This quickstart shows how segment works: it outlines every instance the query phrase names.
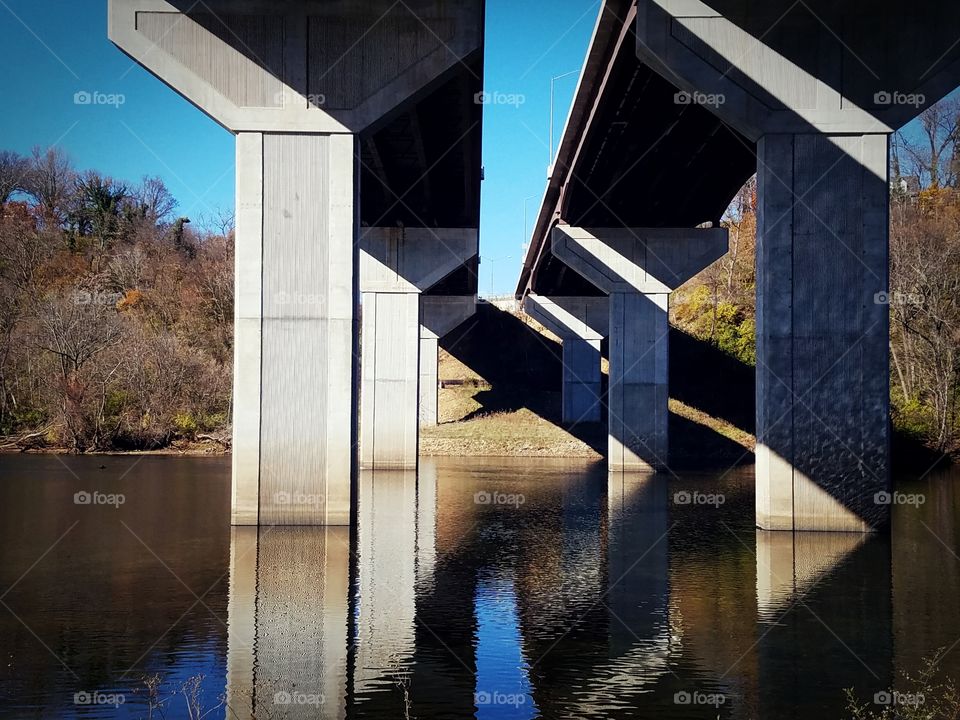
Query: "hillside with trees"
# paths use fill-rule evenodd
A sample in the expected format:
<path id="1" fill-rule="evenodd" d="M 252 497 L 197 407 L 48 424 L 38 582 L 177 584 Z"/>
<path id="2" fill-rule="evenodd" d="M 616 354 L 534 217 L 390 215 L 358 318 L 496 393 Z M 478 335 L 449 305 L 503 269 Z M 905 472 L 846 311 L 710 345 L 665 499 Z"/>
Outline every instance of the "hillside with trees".
<path id="1" fill-rule="evenodd" d="M 158 177 L 127 184 L 92 171 L 78 171 L 62 151 L 37 149 L 28 157 L 0 151 L 0 435 L 2 448 L 59 447 L 75 451 L 156 449 L 206 438 L 223 448 L 229 444 L 231 401 L 233 298 L 233 217 L 223 214 L 194 223 L 176 214 L 177 202 Z M 891 142 L 890 291 L 876 301 L 890 304 L 892 413 L 895 427 L 940 452 L 960 451 L 957 410 L 960 357 L 960 102 L 953 98 L 928 109 L 907 131 L 896 134 Z M 755 363 L 755 295 L 756 185 L 753 179 L 739 191 L 724 220 L 730 231 L 730 253 L 672 295 L 671 323 L 750 366 Z"/>
<path id="2" fill-rule="evenodd" d="M 176 201 L 159 178 L 146 178 L 132 186 L 92 171 L 78 171 L 63 152 L 54 148 L 23 157 L 11 152 L 0 152 L 0 431 L 6 447 L 57 446 L 77 451 L 156 448 L 209 433 L 221 438 L 228 430 L 231 390 L 233 299 L 233 252 L 232 219 L 226 215 L 210 219 L 202 231 L 193 230 L 189 219 L 175 216 Z"/>

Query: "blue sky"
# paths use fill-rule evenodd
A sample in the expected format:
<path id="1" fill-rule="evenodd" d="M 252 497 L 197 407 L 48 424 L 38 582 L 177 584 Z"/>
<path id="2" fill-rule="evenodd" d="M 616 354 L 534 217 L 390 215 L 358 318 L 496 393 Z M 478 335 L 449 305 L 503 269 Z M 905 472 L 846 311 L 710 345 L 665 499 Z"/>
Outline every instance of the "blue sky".
<path id="1" fill-rule="evenodd" d="M 80 169 L 92 168 L 124 181 L 135 182 L 145 175 L 162 177 L 181 204 L 178 212 L 196 221 L 234 205 L 234 137 L 124 55 L 107 40 L 106 0 L 0 0 L 0 99 L 0 148 L 28 154 L 33 146 L 61 145 Z M 522 104 L 493 104 L 485 106 L 483 151 L 486 179 L 483 185 L 481 233 L 481 294 L 498 293 L 510 293 L 515 285 L 524 241 L 524 197 L 531 226 L 547 179 L 550 78 L 581 67 L 599 7 L 599 0 L 554 0 L 548 13 L 536 2 L 487 0 L 486 91 L 523 96 Z M 576 83 L 577 74 L 556 81 L 555 120 L 559 136 Z M 74 104 L 75 92 L 123 94 L 123 106 Z"/>

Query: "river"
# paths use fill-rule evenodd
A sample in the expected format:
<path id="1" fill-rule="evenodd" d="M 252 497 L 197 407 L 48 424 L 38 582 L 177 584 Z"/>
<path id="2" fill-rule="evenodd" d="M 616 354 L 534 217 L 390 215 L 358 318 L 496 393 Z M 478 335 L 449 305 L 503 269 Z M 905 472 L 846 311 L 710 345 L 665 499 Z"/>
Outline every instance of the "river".
<path id="1" fill-rule="evenodd" d="M 770 533 L 754 529 L 752 469 L 650 478 L 608 476 L 602 464 L 538 459 L 422 459 L 419 474 L 361 474 L 356 533 L 346 528 L 230 528 L 229 458 L 0 456 L 0 716 L 22 718 L 141 718 L 160 702 L 167 718 L 189 717 L 186 685 L 196 684 L 195 704 L 214 717 L 298 718 L 846 718 L 845 687 L 879 711 L 895 677 L 919 670 L 924 657 L 945 646 L 942 672 L 960 680 L 960 471 L 936 470 L 919 479 L 899 478 L 890 534 Z"/>

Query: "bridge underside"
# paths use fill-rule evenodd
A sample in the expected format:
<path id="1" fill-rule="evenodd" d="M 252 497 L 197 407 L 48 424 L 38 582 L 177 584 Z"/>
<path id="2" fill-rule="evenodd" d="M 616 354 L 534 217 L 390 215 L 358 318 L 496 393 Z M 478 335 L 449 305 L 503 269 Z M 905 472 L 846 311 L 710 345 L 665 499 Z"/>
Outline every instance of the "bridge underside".
<path id="1" fill-rule="evenodd" d="M 886 525 L 890 509 L 876 500 L 889 486 L 888 310 L 873 298 L 887 289 L 887 135 L 956 87 L 960 77 L 960 52 L 952 29 L 960 23 L 960 7 L 943 4 L 908 10 L 894 1 L 867 6 L 856 2 L 756 3 L 740 0 L 609 0 L 604 3 L 517 288 L 517 298 L 534 297 L 533 303 L 578 307 L 579 299 L 607 295 L 610 309 L 610 395 L 608 405 L 611 469 L 662 469 L 668 441 L 657 429 L 667 412 L 667 334 L 652 308 L 662 308 L 680 273 L 652 242 L 658 230 L 673 229 L 680 257 L 690 253 L 698 229 L 718 226 L 724 209 L 745 180 L 757 171 L 757 523 L 764 529 L 865 531 Z M 630 467 L 619 459 L 626 438 L 640 461 Z M 592 367 L 580 387 L 565 378 L 564 389 L 579 392 L 592 381 Z M 578 317 L 562 336 L 577 341 Z"/>

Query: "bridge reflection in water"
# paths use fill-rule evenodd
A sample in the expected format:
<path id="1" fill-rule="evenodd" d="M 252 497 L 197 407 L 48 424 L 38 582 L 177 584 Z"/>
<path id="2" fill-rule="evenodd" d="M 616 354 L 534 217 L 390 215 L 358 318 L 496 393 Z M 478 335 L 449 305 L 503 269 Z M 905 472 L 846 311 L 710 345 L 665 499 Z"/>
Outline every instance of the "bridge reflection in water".
<path id="1" fill-rule="evenodd" d="M 813 709 L 841 712 L 845 686 L 871 693 L 889 686 L 892 646 L 889 541 L 857 534 L 778 534 L 753 531 L 749 479 L 730 478 L 723 507 L 676 504 L 674 494 L 681 484 L 707 489 L 714 479 L 608 476 L 603 468 L 547 462 L 503 462 L 486 469 L 472 461 L 422 462 L 420 473 L 381 471 L 363 473 L 359 482 L 358 528 L 354 539 L 346 528 L 271 527 L 232 529 L 226 698 L 237 717 L 585 717 L 644 716 L 803 717 Z"/>

